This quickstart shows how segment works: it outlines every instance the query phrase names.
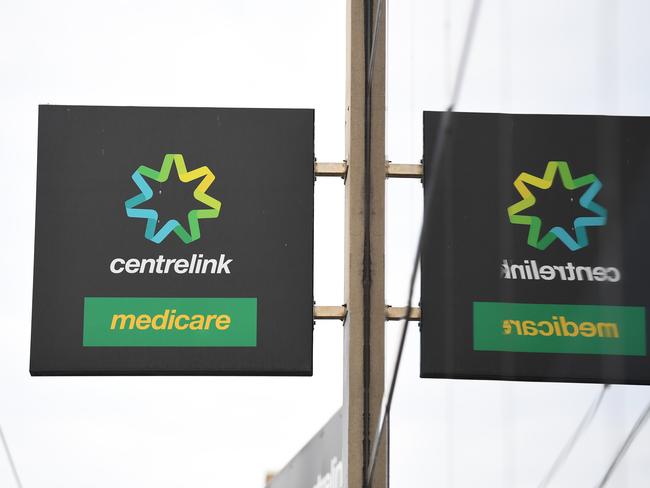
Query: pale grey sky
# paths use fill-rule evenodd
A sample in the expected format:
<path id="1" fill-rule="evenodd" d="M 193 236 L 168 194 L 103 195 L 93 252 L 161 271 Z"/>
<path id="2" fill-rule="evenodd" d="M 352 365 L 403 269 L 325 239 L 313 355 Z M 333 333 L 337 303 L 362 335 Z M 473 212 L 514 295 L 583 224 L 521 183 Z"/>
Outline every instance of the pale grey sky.
<path id="1" fill-rule="evenodd" d="M 104 105 L 305 107 L 316 108 L 316 155 L 320 161 L 338 161 L 344 158 L 345 0 L 217 1 L 12 2 L 0 0 L 0 67 L 0 146 L 1 150 L 0 206 L 4 235 L 0 257 L 0 304 L 4 313 L 0 328 L 0 420 L 26 487 L 262 487 L 265 470 L 280 469 L 340 406 L 342 389 L 342 327 L 337 321 L 316 323 L 313 378 L 92 378 L 30 378 L 28 373 L 35 188 L 37 111 L 38 103 Z M 459 109 L 484 111 L 596 113 L 650 115 L 649 4 L 643 0 L 597 1 L 485 0 Z M 599 389 L 596 385 L 547 384 L 419 379 L 419 343 L 416 328 L 410 334 L 391 421 L 392 486 L 509 487 L 535 486 Z M 466 0 L 393 0 L 388 10 L 387 158 L 396 162 L 417 162 L 422 156 L 421 110 L 444 108 L 469 5 Z M 592 486 L 650 396 L 648 387 L 613 387 L 591 429 L 559 475 L 555 486 Z M 316 185 L 315 238 L 315 298 L 320 305 L 343 303 L 343 185 L 341 179 L 319 179 Z M 414 251 L 421 210 L 421 187 L 417 181 L 389 181 L 387 195 L 387 303 L 400 306 L 405 301 L 407 273 Z M 611 486 L 645 486 L 650 478 L 650 429 L 644 430 L 627 456 Z M 5 458 L 0 454 L 0 486 L 11 486 L 11 476 Z M 397 327 L 388 324 L 388 356 L 393 352 Z"/>
<path id="2" fill-rule="evenodd" d="M 484 0 L 458 110 L 491 112 L 650 115 L 650 34 L 647 28 L 650 3 L 636 0 Z M 393 486 L 496 487 L 536 487 L 600 390 L 598 385 L 442 380 L 419 379 L 419 344 L 417 328 L 410 330 L 391 420 L 391 479 Z M 422 110 L 442 110 L 446 105 L 471 2 L 414 0 L 389 2 L 387 97 L 387 159 L 397 162 L 419 161 L 422 154 Z M 592 487 L 600 480 L 615 452 L 643 408 L 650 402 L 650 388 L 641 386 L 615 386 L 607 393 L 597 417 L 551 485 L 555 487 Z M 421 186 L 414 181 L 387 181 L 387 221 L 386 291 L 388 304 L 404 303 L 409 269 L 403 264 L 412 258 L 421 212 Z M 650 475 L 650 429 L 643 430 L 609 485 L 616 488 L 647 486 Z M 393 352 L 399 327 L 388 324 L 388 356 Z"/>

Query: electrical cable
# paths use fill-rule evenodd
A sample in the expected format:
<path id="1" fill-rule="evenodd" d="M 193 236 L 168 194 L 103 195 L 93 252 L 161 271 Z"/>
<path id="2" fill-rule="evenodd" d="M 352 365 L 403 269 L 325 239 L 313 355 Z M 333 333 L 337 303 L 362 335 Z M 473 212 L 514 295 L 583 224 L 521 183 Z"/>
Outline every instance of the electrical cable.
<path id="1" fill-rule="evenodd" d="M 543 488 L 547 487 L 551 480 L 566 460 L 568 456 L 573 449 L 575 445 L 595 416 L 610 385 L 604 384 L 600 390 L 598 395 L 592 403 L 572 435 L 562 449 L 553 464 L 540 484 L 538 488 Z"/>
<path id="2" fill-rule="evenodd" d="M 0 438 L 4 447 L 9 464 L 15 480 L 16 484 L 18 488 L 22 488 L 22 484 L 16 467 L 14 462 L 7 442 L 5 437 L 1 425 L 0 427 Z"/>
<path id="3" fill-rule="evenodd" d="M 369 58 L 368 69 L 367 78 L 366 76 L 368 86 L 372 86 L 373 75 L 374 69 L 375 49 L 378 32 L 379 24 L 381 20 L 383 13 L 383 7 L 384 1 L 382 0 L 378 0 L 377 11 L 374 17 L 375 19 L 372 35 Z"/>
<path id="4" fill-rule="evenodd" d="M 400 366 L 411 312 L 415 281 L 420 262 L 423 243 L 424 229 L 430 214 L 433 200 L 432 196 L 439 169 L 450 129 L 453 111 L 458 99 L 462 86 L 477 21 L 481 0 L 474 0 L 472 6 L 469 18 L 450 102 L 448 108 L 443 114 L 436 136 L 433 151 L 431 170 L 431 174 L 427 176 L 427 181 L 424 193 L 425 197 L 422 224 L 418 241 L 417 248 L 409 283 L 409 291 L 406 310 L 402 323 L 401 333 L 389 388 L 383 395 L 381 412 L 377 425 L 366 472 L 366 485 L 371 486 L 379 446 L 386 420 L 389 414 L 394 394 L 397 376 Z"/>
<path id="5" fill-rule="evenodd" d="M 639 417 L 625 440 L 619 449 L 616 455 L 612 461 L 607 471 L 597 487 L 602 488 L 606 485 L 609 480 L 622 459 L 649 417 L 650 417 L 650 402 L 648 404 Z"/>

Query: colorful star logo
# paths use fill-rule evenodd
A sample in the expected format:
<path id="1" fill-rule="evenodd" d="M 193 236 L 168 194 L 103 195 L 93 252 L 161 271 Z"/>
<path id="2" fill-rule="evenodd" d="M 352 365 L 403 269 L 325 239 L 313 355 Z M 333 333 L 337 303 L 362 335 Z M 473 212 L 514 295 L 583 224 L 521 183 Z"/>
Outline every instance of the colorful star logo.
<path id="1" fill-rule="evenodd" d="M 523 199 L 508 208 L 508 215 L 511 223 L 529 225 L 529 230 L 527 243 L 537 249 L 544 250 L 555 240 L 560 239 L 572 252 L 585 247 L 589 244 L 586 227 L 605 226 L 607 219 L 607 210 L 595 202 L 593 200 L 602 187 L 600 180 L 593 173 L 574 179 L 572 178 L 567 161 L 549 161 L 546 168 L 543 179 L 524 172 L 515 180 L 514 185 Z M 520 212 L 533 206 L 537 200 L 525 184 L 542 189 L 550 188 L 558 171 L 564 188 L 571 190 L 583 187 L 587 187 L 579 200 L 580 206 L 596 214 L 593 216 L 579 217 L 574 220 L 575 240 L 564 228 L 555 226 L 540 239 L 540 233 L 542 222 L 538 216 L 519 215 Z"/>
<path id="2" fill-rule="evenodd" d="M 214 174 L 206 165 L 188 172 L 182 154 L 166 154 L 163 161 L 160 172 L 143 165 L 132 174 L 132 178 L 138 187 L 141 193 L 131 198 L 125 202 L 127 216 L 135 218 L 143 218 L 147 220 L 145 232 L 145 238 L 157 244 L 161 243 L 173 230 L 185 244 L 195 241 L 200 238 L 199 219 L 215 218 L 219 216 L 221 206 L 221 202 L 205 193 L 215 179 Z M 142 203 L 151 199 L 154 193 L 144 178 L 145 176 L 161 183 L 168 180 L 173 163 L 175 164 L 180 180 L 184 183 L 203 178 L 193 192 L 193 198 L 211 208 L 191 210 L 188 214 L 189 233 L 176 219 L 168 220 L 156 233 L 156 228 L 158 220 L 158 214 L 156 210 L 135 208 Z"/>

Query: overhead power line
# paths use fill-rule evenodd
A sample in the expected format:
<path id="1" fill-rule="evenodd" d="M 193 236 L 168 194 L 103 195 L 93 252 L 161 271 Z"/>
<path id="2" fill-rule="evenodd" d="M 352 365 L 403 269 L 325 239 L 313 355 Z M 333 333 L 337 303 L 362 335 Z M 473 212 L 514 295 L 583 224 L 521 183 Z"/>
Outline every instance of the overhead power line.
<path id="1" fill-rule="evenodd" d="M 580 437 L 581 437 L 595 416 L 610 385 L 604 384 L 600 390 L 596 398 L 592 403 L 572 435 L 562 449 L 551 467 L 539 486 L 539 488 L 546 488 L 559 469 L 564 463 Z"/>
<path id="2" fill-rule="evenodd" d="M 650 402 L 642 412 L 623 443 L 616 454 L 603 478 L 597 486 L 599 488 L 603 488 L 607 483 L 638 434 L 641 430 L 650 415 Z"/>
<path id="3" fill-rule="evenodd" d="M 375 20 L 372 33 L 369 59 L 368 68 L 367 83 L 370 88 L 372 83 L 374 68 L 375 53 L 375 49 L 378 32 L 379 25 L 381 21 L 383 13 L 384 0 L 378 0 L 377 11 L 374 16 Z"/>
<path id="4" fill-rule="evenodd" d="M 6 453 L 7 458 L 13 474 L 16 484 L 18 488 L 22 488 L 22 484 L 17 470 L 14 462 L 7 442 L 5 437 L 1 425 L 0 427 L 0 437 Z"/>

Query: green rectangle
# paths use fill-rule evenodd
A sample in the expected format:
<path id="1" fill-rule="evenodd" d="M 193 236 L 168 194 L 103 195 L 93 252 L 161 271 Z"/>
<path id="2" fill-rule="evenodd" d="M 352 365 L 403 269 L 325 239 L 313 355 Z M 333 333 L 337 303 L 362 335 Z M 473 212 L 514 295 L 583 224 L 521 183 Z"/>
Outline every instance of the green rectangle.
<path id="1" fill-rule="evenodd" d="M 84 317 L 83 346 L 143 347 L 255 347 L 257 339 L 257 298 L 166 298 L 122 297 L 84 297 Z"/>
<path id="2" fill-rule="evenodd" d="M 646 356 L 646 324 L 644 307 L 593 305 L 540 304 L 493 302 L 473 302 L 473 315 L 474 350 L 487 351 L 590 354 L 641 356 Z"/>

